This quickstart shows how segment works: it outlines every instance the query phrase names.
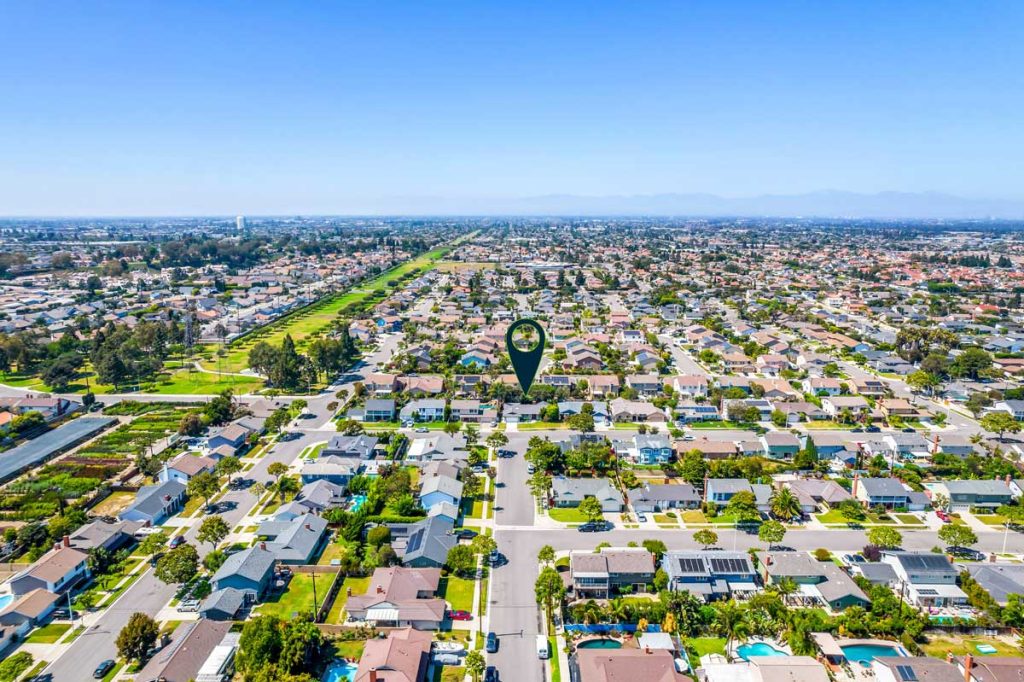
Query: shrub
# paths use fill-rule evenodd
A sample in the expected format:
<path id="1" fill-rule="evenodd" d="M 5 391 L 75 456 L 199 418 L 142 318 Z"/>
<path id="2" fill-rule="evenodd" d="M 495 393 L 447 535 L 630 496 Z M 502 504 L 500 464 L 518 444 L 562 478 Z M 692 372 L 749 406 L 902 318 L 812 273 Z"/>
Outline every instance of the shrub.
<path id="1" fill-rule="evenodd" d="M 828 549 L 822 548 L 817 548 L 813 553 L 814 557 L 819 561 L 823 562 L 831 560 L 831 553 Z"/>

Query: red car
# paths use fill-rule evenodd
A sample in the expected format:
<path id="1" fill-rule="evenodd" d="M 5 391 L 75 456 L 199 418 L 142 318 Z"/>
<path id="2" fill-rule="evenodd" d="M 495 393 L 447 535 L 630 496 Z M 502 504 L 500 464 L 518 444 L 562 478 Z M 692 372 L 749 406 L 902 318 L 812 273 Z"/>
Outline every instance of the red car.
<path id="1" fill-rule="evenodd" d="M 448 618 L 453 621 L 467 621 L 472 620 L 473 616 L 469 611 L 461 610 L 454 610 L 452 611 L 448 611 Z"/>
<path id="2" fill-rule="evenodd" d="M 950 517 L 946 512 L 941 510 L 936 510 L 936 516 L 945 523 L 950 523 Z"/>

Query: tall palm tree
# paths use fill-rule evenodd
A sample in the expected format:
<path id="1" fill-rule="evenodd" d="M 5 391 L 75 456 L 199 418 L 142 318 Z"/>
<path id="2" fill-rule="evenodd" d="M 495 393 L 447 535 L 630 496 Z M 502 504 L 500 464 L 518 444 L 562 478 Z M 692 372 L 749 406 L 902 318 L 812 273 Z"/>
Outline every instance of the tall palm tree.
<path id="1" fill-rule="evenodd" d="M 777 518 L 787 521 L 791 521 L 801 517 L 803 512 L 798 498 L 787 488 L 782 488 L 775 491 L 770 498 L 770 512 Z"/>
<path id="2" fill-rule="evenodd" d="M 728 601 L 720 602 L 715 605 L 715 613 L 713 621 L 713 627 L 718 634 L 726 637 L 726 650 L 728 651 L 733 640 L 747 635 L 749 631 L 745 611 L 733 598 Z"/>

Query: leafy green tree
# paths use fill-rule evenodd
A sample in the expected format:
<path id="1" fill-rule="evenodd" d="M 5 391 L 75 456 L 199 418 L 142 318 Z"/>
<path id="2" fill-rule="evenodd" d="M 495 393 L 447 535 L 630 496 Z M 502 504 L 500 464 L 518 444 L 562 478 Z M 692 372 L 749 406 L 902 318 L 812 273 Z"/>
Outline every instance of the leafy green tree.
<path id="1" fill-rule="evenodd" d="M 701 545 L 704 549 L 717 544 L 719 539 L 717 533 L 709 529 L 702 529 L 695 532 L 693 538 L 695 542 Z"/>
<path id="2" fill-rule="evenodd" d="M 466 670 L 471 676 L 474 682 L 478 682 L 485 669 L 485 660 L 483 655 L 477 650 L 473 650 L 468 652 L 464 660 L 464 665 Z"/>
<path id="3" fill-rule="evenodd" d="M 269 615 L 262 615 L 248 620 L 243 627 L 239 642 L 239 650 L 236 660 L 236 668 L 247 680 L 259 670 L 272 666 L 279 659 L 282 643 L 282 632 L 278 619 Z"/>
<path id="4" fill-rule="evenodd" d="M 994 411 L 983 416 L 980 420 L 980 425 L 987 431 L 998 433 L 999 440 L 1002 440 L 1005 433 L 1018 433 L 1021 429 L 1021 424 L 1015 420 L 1013 416 L 1006 412 L 1000 411 Z"/>
<path id="5" fill-rule="evenodd" d="M 162 532 L 157 532 L 146 536 L 139 544 L 138 551 L 145 556 L 151 556 L 161 551 L 165 548 L 168 541 L 168 536 Z"/>
<path id="6" fill-rule="evenodd" d="M 267 469 L 268 474 L 276 479 L 280 479 L 283 475 L 288 473 L 289 469 L 288 465 L 281 462 L 272 462 Z"/>
<path id="7" fill-rule="evenodd" d="M 497 549 L 497 543 L 491 536 L 481 533 L 474 537 L 470 544 L 472 551 L 477 555 L 485 555 Z"/>
<path id="8" fill-rule="evenodd" d="M 132 614 L 126 625 L 122 628 L 117 637 L 116 642 L 118 653 L 123 659 L 140 661 L 144 658 L 147 652 L 156 642 L 159 632 L 159 627 L 155 620 L 145 613 L 137 612 Z"/>
<path id="9" fill-rule="evenodd" d="M 640 545 L 654 556 L 655 564 L 659 564 L 663 556 L 667 550 L 667 546 L 663 541 L 655 539 L 645 539 Z"/>
<path id="10" fill-rule="evenodd" d="M 902 535 L 895 529 L 882 526 L 877 526 L 868 531 L 868 542 L 881 548 L 886 549 L 892 549 L 900 547 L 902 543 Z"/>
<path id="11" fill-rule="evenodd" d="M 167 584 L 182 584 L 192 579 L 198 573 L 199 558 L 198 553 L 192 545 L 185 543 L 167 552 L 156 563 L 155 574 L 158 579 Z"/>
<path id="12" fill-rule="evenodd" d="M 738 523 L 746 523 L 760 520 L 761 515 L 757 508 L 756 499 L 753 492 L 745 490 L 741 490 L 731 497 L 726 505 L 726 512 L 734 517 Z"/>
<path id="13" fill-rule="evenodd" d="M 547 621 L 551 623 L 554 606 L 561 601 L 565 594 L 565 585 L 559 573 L 553 567 L 547 566 L 541 570 L 535 584 L 535 595 L 537 603 L 543 607 Z"/>
<path id="14" fill-rule="evenodd" d="M 448 552 L 446 559 L 446 565 L 449 571 L 455 574 L 463 576 L 471 574 L 475 569 L 477 565 L 477 559 L 472 549 L 468 545 L 456 544 Z"/>
<path id="15" fill-rule="evenodd" d="M 587 497 L 579 503 L 578 509 L 581 515 L 589 521 L 595 521 L 603 519 L 603 511 L 600 503 L 595 497 Z"/>
<path id="16" fill-rule="evenodd" d="M 594 432 L 595 426 L 595 421 L 592 414 L 580 413 L 570 416 L 567 420 L 567 424 L 570 429 L 586 433 Z"/>
<path id="17" fill-rule="evenodd" d="M 275 489 L 281 502 L 284 503 L 289 496 L 298 493 L 301 488 L 298 478 L 289 476 L 279 478 L 275 484 Z"/>
<path id="18" fill-rule="evenodd" d="M 550 545 L 545 545 L 538 551 L 538 561 L 544 564 L 554 563 L 556 555 L 554 548 Z"/>
<path id="19" fill-rule="evenodd" d="M 226 560 L 227 556 L 222 550 L 216 549 L 213 550 L 203 557 L 202 564 L 205 569 L 211 573 L 216 573 Z"/>
<path id="20" fill-rule="evenodd" d="M 221 488 L 219 480 L 217 476 L 207 471 L 203 471 L 191 478 L 186 486 L 189 496 L 194 497 L 202 497 L 205 501 L 205 506 L 209 509 L 212 498 L 219 492 Z"/>
<path id="21" fill-rule="evenodd" d="M 708 466 L 700 450 L 694 449 L 685 454 L 679 468 L 680 476 L 687 482 L 693 485 L 701 485 L 703 482 L 708 470 Z"/>
<path id="22" fill-rule="evenodd" d="M 770 520 L 762 523 L 758 531 L 758 536 L 760 540 L 768 545 L 768 549 L 771 550 L 773 546 L 781 542 L 786 533 L 786 529 L 782 524 L 777 521 Z"/>
<path id="23" fill-rule="evenodd" d="M 215 547 L 230 533 L 230 526 L 222 517 L 215 515 L 211 515 L 204 518 L 200 525 L 196 537 L 201 542 L 208 543 Z"/>
<path id="24" fill-rule="evenodd" d="M 938 538 L 947 544 L 957 547 L 969 547 L 978 543 L 978 538 L 974 531 L 969 527 L 965 525 L 952 524 L 942 525 L 938 532 Z"/>
<path id="25" fill-rule="evenodd" d="M 510 442 L 506 434 L 499 431 L 494 431 L 486 438 L 485 442 L 487 446 L 495 450 L 496 450 L 505 446 Z"/>
<path id="26" fill-rule="evenodd" d="M 215 470 L 218 475 L 226 477 L 230 481 L 231 477 L 242 469 L 242 466 L 238 458 L 233 456 L 225 456 L 216 463 Z"/>

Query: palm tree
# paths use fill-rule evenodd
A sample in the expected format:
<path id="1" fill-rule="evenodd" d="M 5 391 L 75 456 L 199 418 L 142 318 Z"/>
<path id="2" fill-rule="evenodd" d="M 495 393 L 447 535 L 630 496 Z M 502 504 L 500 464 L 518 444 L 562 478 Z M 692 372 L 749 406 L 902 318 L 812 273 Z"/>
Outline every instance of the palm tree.
<path id="1" fill-rule="evenodd" d="M 746 635 L 749 631 L 745 611 L 733 598 L 728 601 L 718 603 L 714 606 L 715 610 L 713 625 L 718 634 L 726 637 L 726 650 L 729 650 L 732 640 Z"/>
<path id="2" fill-rule="evenodd" d="M 799 499 L 787 488 L 782 488 L 775 491 L 770 498 L 770 511 L 774 517 L 787 521 L 791 521 L 801 517 L 803 513 Z"/>

